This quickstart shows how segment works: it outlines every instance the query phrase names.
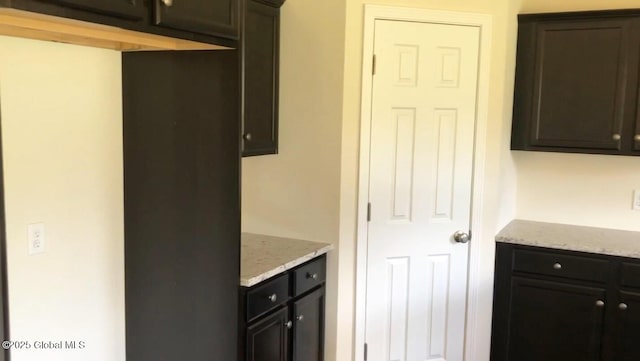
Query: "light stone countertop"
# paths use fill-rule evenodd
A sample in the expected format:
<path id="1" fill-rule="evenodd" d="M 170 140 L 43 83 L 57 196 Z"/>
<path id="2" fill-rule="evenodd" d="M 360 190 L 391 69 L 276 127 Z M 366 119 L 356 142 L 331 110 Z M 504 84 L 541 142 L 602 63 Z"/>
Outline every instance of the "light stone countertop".
<path id="1" fill-rule="evenodd" d="M 567 250 L 635 258 L 640 258 L 640 232 L 570 225 L 522 220 L 513 220 L 497 234 L 495 239 L 499 242 Z"/>
<path id="2" fill-rule="evenodd" d="M 241 269 L 240 286 L 250 287 L 274 276 L 282 273 L 314 258 L 324 254 L 334 248 L 331 244 L 256 234 L 248 233 L 241 233 Z"/>

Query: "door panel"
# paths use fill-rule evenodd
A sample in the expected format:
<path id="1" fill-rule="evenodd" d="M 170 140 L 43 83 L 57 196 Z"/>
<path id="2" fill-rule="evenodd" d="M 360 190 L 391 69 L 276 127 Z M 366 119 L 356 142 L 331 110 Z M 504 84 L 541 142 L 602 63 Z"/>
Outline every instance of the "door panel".
<path id="1" fill-rule="evenodd" d="M 542 23 L 537 26 L 536 66 L 534 75 L 531 134 L 531 145 L 536 146 L 621 150 L 625 104 L 629 61 L 630 20 L 613 20 L 569 21 Z"/>
<path id="2" fill-rule="evenodd" d="M 376 74 L 373 79 L 371 133 L 370 188 L 371 217 L 368 240 L 366 332 L 369 361 L 384 361 L 462 360 L 466 301 L 468 246 L 454 242 L 452 236 L 458 230 L 469 231 L 479 43 L 479 29 L 475 27 L 424 23 L 377 20 L 375 27 Z"/>
<path id="3" fill-rule="evenodd" d="M 603 332 L 604 306 L 597 306 L 598 299 L 606 304 L 605 289 L 577 286 L 551 282 L 517 278 L 512 281 L 512 296 L 509 308 L 510 318 L 508 336 L 508 361 L 567 361 L 599 361 L 601 353 L 601 340 Z"/>

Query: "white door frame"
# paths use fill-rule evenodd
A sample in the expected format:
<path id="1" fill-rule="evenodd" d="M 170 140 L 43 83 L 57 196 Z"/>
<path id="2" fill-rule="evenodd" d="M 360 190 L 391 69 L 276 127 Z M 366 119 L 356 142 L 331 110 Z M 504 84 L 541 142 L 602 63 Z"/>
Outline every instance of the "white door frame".
<path id="1" fill-rule="evenodd" d="M 356 262 L 356 303 L 355 318 L 354 361 L 364 361 L 365 322 L 368 233 L 367 210 L 368 206 L 370 163 L 370 143 L 372 95 L 372 68 L 373 64 L 375 20 L 379 19 L 461 25 L 478 27 L 480 31 L 480 50 L 479 57 L 475 129 L 471 219 L 471 230 L 473 230 L 473 239 L 469 244 L 469 258 L 466 320 L 464 350 L 464 361 L 473 361 L 473 353 L 477 326 L 476 317 L 478 310 L 478 292 L 480 284 L 479 269 L 480 242 L 484 237 L 482 223 L 483 188 L 485 175 L 486 130 L 488 117 L 490 72 L 491 30 L 492 16 L 485 14 L 465 13 L 402 7 L 379 6 L 366 4 L 364 14 L 364 35 L 361 98 L 359 178 L 358 199 Z"/>

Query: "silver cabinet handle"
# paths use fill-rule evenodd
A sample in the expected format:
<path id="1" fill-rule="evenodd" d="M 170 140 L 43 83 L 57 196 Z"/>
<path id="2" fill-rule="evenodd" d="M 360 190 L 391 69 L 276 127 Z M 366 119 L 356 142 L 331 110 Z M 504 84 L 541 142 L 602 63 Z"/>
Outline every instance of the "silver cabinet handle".
<path id="1" fill-rule="evenodd" d="M 173 0 L 162 0 L 162 2 L 165 6 L 170 7 L 173 5 Z"/>
<path id="2" fill-rule="evenodd" d="M 613 133 L 612 138 L 615 141 L 619 141 L 621 139 L 621 135 L 619 134 L 614 134 Z"/>
<path id="3" fill-rule="evenodd" d="M 291 329 L 293 325 L 292 321 L 289 321 L 285 323 L 285 326 L 289 329 Z"/>
<path id="4" fill-rule="evenodd" d="M 311 279 L 316 280 L 318 278 L 318 274 L 316 273 L 307 273 L 306 277 L 308 278 L 306 279 Z"/>
<path id="5" fill-rule="evenodd" d="M 634 138 L 634 139 L 636 142 L 640 142 L 640 134 L 636 134 Z"/>
<path id="6" fill-rule="evenodd" d="M 252 137 L 252 134 L 249 132 L 247 133 L 243 136 L 244 140 L 249 141 L 251 141 Z"/>
<path id="7" fill-rule="evenodd" d="M 627 309 L 628 307 L 626 303 L 620 303 L 618 306 L 620 310 L 624 310 L 623 311 Z"/>
<path id="8" fill-rule="evenodd" d="M 302 315 L 298 315 L 296 318 L 296 320 L 300 322 L 304 320 L 304 316 Z"/>
<path id="9" fill-rule="evenodd" d="M 461 231 L 456 231 L 453 236 L 455 242 L 464 244 L 469 242 L 470 241 L 470 237 L 468 233 Z"/>
<path id="10" fill-rule="evenodd" d="M 277 295 L 275 294 L 271 294 L 273 295 L 268 296 L 269 301 L 274 302 L 276 302 L 277 298 Z"/>
<path id="11" fill-rule="evenodd" d="M 596 306 L 599 307 L 603 307 L 605 305 L 604 301 L 600 300 L 597 300 L 596 302 Z"/>
<path id="12" fill-rule="evenodd" d="M 563 266 L 559 263 L 555 263 L 553 266 L 553 269 L 558 270 L 560 270 L 562 267 Z"/>

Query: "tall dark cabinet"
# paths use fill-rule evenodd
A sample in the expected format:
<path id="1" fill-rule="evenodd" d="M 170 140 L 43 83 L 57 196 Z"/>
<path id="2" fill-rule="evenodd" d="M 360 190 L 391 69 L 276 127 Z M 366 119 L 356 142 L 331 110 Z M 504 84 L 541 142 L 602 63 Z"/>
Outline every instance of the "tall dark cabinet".
<path id="1" fill-rule="evenodd" d="M 194 361 L 233 360 L 237 353 L 237 333 L 240 236 L 239 168 L 240 160 L 238 51 L 198 51 L 194 52 L 156 52 L 124 53 L 122 59 L 123 76 L 124 148 L 126 339 L 128 361 Z"/>
<path id="2" fill-rule="evenodd" d="M 241 44 L 243 89 L 242 93 L 243 151 L 242 156 L 252 156 L 278 153 L 278 115 L 279 68 L 280 8 L 285 0 L 244 0 Z"/>

